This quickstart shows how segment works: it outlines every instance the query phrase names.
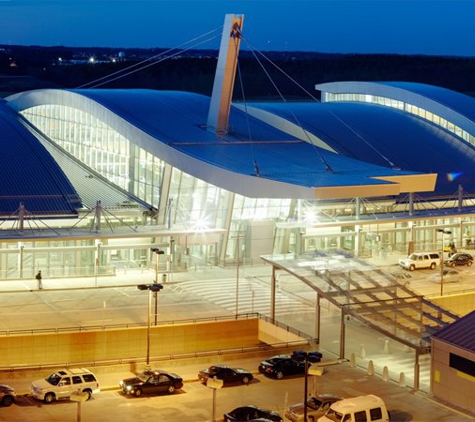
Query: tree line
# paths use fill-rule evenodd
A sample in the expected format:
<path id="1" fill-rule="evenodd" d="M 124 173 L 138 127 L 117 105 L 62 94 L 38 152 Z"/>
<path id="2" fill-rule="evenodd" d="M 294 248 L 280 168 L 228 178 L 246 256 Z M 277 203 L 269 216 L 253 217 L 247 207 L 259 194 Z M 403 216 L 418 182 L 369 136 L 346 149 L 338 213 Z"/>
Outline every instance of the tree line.
<path id="1" fill-rule="evenodd" d="M 151 58 L 165 51 L 158 49 L 126 49 L 47 47 L 29 46 L 0 46 L 0 92 L 4 96 L 17 92 L 41 88 L 77 88 L 87 84 L 92 87 L 100 83 L 100 88 L 142 88 L 160 90 L 178 90 L 210 95 L 212 90 L 218 52 L 211 50 L 196 50 L 150 65 L 158 60 Z M 315 84 L 339 81 L 407 81 L 424 83 L 443 87 L 470 95 L 475 92 L 475 58 L 465 57 L 381 54 L 329 54 L 305 52 L 263 52 L 267 60 L 256 60 L 249 51 L 241 51 L 234 95 L 235 99 L 257 100 L 278 98 L 281 94 L 287 99 L 309 99 L 308 93 L 315 95 Z M 134 71 L 119 79 L 120 72 L 144 62 L 146 67 L 139 71 Z M 107 75 L 112 75 L 107 83 Z"/>

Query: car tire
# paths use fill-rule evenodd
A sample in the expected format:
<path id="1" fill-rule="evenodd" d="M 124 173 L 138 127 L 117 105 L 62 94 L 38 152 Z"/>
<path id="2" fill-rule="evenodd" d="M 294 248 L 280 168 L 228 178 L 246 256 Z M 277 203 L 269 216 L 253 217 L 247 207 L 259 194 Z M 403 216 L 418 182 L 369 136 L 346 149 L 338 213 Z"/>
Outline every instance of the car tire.
<path id="1" fill-rule="evenodd" d="M 468 261 L 467 264 L 467 266 L 471 266 L 472 265 L 472 261 Z"/>
<path id="2" fill-rule="evenodd" d="M 431 263 L 430 268 L 432 270 L 436 268 L 436 264 L 435 263 Z"/>
<path id="3" fill-rule="evenodd" d="M 242 383 L 245 384 L 249 384 L 250 380 L 249 377 L 246 376 L 242 378 Z"/>
<path id="4" fill-rule="evenodd" d="M 308 418 L 309 422 L 315 422 L 315 420 L 313 416 L 309 416 Z"/>
<path id="5" fill-rule="evenodd" d="M 172 385 L 170 385 L 167 390 L 168 394 L 173 394 L 175 390 L 175 387 Z"/>
<path id="6" fill-rule="evenodd" d="M 55 396 L 54 393 L 47 393 L 44 398 L 44 402 L 48 404 L 50 404 L 55 400 Z"/>
<path id="7" fill-rule="evenodd" d="M 134 390 L 134 396 L 137 397 L 141 396 L 142 394 L 142 393 L 141 389 L 138 389 Z"/>
<path id="8" fill-rule="evenodd" d="M 91 399 L 92 395 L 92 391 L 90 390 L 84 390 L 83 393 L 87 394 L 87 398 L 86 401 Z"/>
<path id="9" fill-rule="evenodd" d="M 409 271 L 414 271 L 415 270 L 415 266 L 414 265 L 410 265 L 409 267 Z"/>
<path id="10" fill-rule="evenodd" d="M 282 371 L 278 371 L 276 374 L 276 378 L 279 380 L 283 378 L 284 376 L 283 372 Z"/>
<path id="11" fill-rule="evenodd" d="M 14 402 L 14 398 L 12 396 L 6 395 L 8 396 L 4 396 L 1 402 L 1 403 L 3 407 L 7 407 L 11 406 Z"/>

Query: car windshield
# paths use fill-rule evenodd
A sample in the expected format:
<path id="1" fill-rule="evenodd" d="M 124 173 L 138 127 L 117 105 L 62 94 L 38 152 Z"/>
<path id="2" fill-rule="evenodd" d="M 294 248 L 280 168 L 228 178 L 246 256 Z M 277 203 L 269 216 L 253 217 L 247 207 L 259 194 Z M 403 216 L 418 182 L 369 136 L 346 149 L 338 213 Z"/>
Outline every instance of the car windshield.
<path id="1" fill-rule="evenodd" d="M 325 416 L 329 419 L 336 422 L 342 422 L 343 420 L 344 415 L 341 413 L 337 412 L 330 408 L 326 413 Z"/>
<path id="2" fill-rule="evenodd" d="M 417 260 L 417 255 L 415 254 L 411 254 L 408 258 L 408 259 L 413 260 Z"/>
<path id="3" fill-rule="evenodd" d="M 137 377 L 140 381 L 145 382 L 149 379 L 150 375 L 147 374 L 143 372 L 138 375 L 137 376 Z"/>
<path id="4" fill-rule="evenodd" d="M 46 381 L 52 385 L 57 386 L 61 379 L 61 376 L 56 373 L 54 373 L 50 375 L 50 376 L 46 378 Z"/>
<path id="5" fill-rule="evenodd" d="M 322 403 L 320 400 L 314 397 L 312 397 L 307 401 L 307 405 L 312 408 L 312 409 L 317 410 L 319 409 Z"/>

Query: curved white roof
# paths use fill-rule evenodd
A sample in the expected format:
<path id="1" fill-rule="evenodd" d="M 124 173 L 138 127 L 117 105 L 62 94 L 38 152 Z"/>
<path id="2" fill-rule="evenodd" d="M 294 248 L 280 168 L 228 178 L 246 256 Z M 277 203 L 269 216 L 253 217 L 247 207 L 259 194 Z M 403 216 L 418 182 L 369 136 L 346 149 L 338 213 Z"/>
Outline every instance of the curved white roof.
<path id="1" fill-rule="evenodd" d="M 109 90 L 101 89 L 79 90 L 47 90 L 21 93 L 8 98 L 10 106 L 19 111 L 35 106 L 49 104 L 61 104 L 76 108 L 92 114 L 141 147 L 164 160 L 171 165 L 189 174 L 212 184 L 248 197 L 311 198 L 321 197 L 328 198 L 395 195 L 403 191 L 432 190 L 435 182 L 435 175 L 419 176 L 416 171 L 398 169 L 387 165 L 373 164 L 312 144 L 248 114 L 233 105 L 230 117 L 230 132 L 220 137 L 206 130 L 206 124 L 210 99 L 205 96 L 191 93 L 147 90 Z"/>

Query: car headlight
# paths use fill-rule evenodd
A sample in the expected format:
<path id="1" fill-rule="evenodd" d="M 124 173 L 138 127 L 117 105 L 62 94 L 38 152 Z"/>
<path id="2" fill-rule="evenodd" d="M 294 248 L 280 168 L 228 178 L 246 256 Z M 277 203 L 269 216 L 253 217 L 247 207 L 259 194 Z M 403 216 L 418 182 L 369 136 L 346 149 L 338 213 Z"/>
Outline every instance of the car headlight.
<path id="1" fill-rule="evenodd" d="M 122 388 L 124 384 L 124 382 L 122 381 L 120 381 L 119 384 L 120 387 Z"/>
<path id="2" fill-rule="evenodd" d="M 133 387 L 129 385 L 126 387 L 127 392 L 128 391 L 131 391 Z"/>

